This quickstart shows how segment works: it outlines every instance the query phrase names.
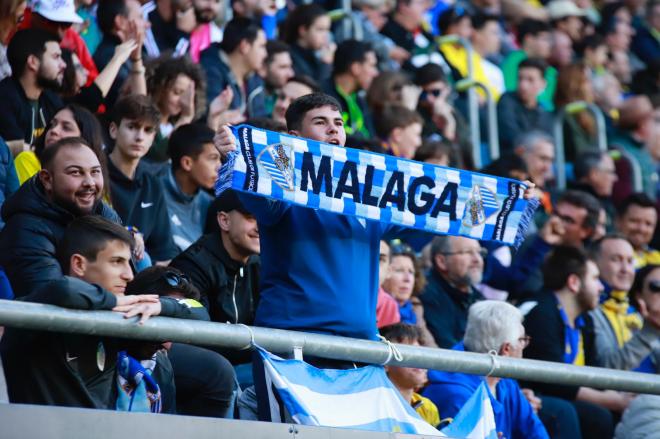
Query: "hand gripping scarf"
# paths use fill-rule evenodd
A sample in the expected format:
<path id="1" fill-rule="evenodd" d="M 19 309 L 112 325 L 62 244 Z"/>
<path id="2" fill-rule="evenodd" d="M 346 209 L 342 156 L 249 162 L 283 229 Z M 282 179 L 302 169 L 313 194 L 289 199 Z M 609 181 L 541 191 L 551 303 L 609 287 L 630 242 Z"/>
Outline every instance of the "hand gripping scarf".
<path id="1" fill-rule="evenodd" d="M 418 229 L 438 234 L 457 235 L 518 246 L 538 204 L 537 200 L 523 200 L 525 185 L 520 181 L 423 163 L 361 150 L 352 149 L 256 128 L 246 125 L 233 128 L 237 149 L 228 155 L 226 163 L 221 167 L 216 185 L 216 196 L 229 188 L 311 208 Z"/>

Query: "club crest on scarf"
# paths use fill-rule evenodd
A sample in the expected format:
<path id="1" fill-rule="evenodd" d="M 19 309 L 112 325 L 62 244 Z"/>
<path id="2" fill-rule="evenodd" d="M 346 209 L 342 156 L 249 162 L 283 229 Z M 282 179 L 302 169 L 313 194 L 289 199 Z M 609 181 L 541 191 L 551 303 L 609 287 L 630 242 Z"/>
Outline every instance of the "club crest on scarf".
<path id="1" fill-rule="evenodd" d="M 463 219 L 463 224 L 469 227 L 472 227 L 480 225 L 486 222 L 488 218 L 498 212 L 499 208 L 496 195 L 489 189 L 483 186 L 475 185 L 472 189 L 469 197 L 466 203 Z"/>
<path id="2" fill-rule="evenodd" d="M 258 163 L 268 172 L 274 183 L 284 190 L 291 191 L 295 191 L 295 181 L 294 154 L 291 146 L 280 143 L 269 145 L 258 155 Z"/>

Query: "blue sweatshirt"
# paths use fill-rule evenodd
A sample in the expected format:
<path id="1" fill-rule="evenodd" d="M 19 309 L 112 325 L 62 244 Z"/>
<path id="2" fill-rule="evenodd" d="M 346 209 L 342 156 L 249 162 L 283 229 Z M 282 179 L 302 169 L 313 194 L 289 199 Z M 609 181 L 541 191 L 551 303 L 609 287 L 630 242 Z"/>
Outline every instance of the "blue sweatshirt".
<path id="1" fill-rule="evenodd" d="M 549 439 L 548 434 L 540 420 L 522 393 L 517 382 L 512 379 L 501 378 L 497 385 L 497 399 L 487 388 L 495 419 L 497 433 L 508 439 Z M 467 400 L 471 397 L 485 377 L 461 373 L 453 373 L 434 370 L 430 370 L 428 374 L 429 383 L 422 393 L 422 395 L 432 400 L 438 408 L 441 420 L 448 417 L 454 418 Z M 453 350 L 465 351 L 462 342 L 456 345 Z"/>
<path id="2" fill-rule="evenodd" d="M 373 340 L 377 339 L 376 314 L 379 262 L 379 247 L 381 239 L 390 239 L 408 231 L 403 228 L 267 199 L 240 192 L 240 198 L 245 208 L 255 216 L 258 222 L 261 248 L 260 298 L 254 324 L 266 327 L 322 333 Z"/>

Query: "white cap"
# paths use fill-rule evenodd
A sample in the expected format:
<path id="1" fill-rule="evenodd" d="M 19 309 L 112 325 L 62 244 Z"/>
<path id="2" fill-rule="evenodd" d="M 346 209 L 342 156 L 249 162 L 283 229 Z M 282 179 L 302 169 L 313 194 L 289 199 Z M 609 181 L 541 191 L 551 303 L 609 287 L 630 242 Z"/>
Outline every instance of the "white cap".
<path id="1" fill-rule="evenodd" d="M 573 1 L 569 0 L 555 0 L 551 2 L 546 6 L 548 11 L 549 15 L 552 20 L 562 19 L 562 18 L 574 16 L 575 17 L 582 17 L 586 15 L 586 12 L 578 7 Z"/>
<path id="2" fill-rule="evenodd" d="M 61 23 L 82 23 L 83 19 L 76 13 L 75 8 L 74 0 L 35 0 L 32 7 L 33 12 L 38 14 L 46 18 L 51 21 Z"/>

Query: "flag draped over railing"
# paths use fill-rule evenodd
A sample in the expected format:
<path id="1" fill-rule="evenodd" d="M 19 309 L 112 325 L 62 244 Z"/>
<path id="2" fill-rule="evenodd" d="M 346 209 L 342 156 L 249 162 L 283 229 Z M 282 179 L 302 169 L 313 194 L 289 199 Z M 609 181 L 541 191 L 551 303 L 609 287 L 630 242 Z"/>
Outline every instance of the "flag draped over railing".
<path id="1" fill-rule="evenodd" d="M 341 370 L 316 368 L 299 360 L 285 360 L 271 354 L 261 348 L 256 347 L 264 364 L 267 392 L 277 392 L 277 398 L 268 398 L 271 402 L 271 419 L 281 419 L 280 406 L 274 402 L 280 400 L 290 416 L 296 423 L 308 425 L 345 428 L 385 432 L 395 432 L 436 436 L 442 436 L 440 432 L 422 419 L 404 399 L 388 378 L 382 366 L 369 366 L 353 369 Z"/>
<path id="2" fill-rule="evenodd" d="M 216 195 L 230 188 L 303 206 L 442 234 L 460 235 L 478 239 L 517 245 L 524 239 L 524 232 L 538 204 L 537 200 L 524 200 L 525 185 L 519 181 L 450 168 L 334 145 L 242 125 L 234 128 L 237 149 L 228 155 L 226 163 L 221 167 L 216 185 Z"/>

